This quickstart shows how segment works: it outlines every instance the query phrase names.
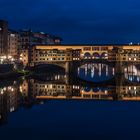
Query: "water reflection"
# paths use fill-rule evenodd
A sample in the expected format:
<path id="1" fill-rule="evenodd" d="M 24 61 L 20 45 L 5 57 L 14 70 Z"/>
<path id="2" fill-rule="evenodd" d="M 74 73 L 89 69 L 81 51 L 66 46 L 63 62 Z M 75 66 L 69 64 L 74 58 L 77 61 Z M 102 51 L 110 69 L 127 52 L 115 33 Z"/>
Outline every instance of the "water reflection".
<path id="1" fill-rule="evenodd" d="M 132 82 L 138 82 L 139 84 L 140 80 L 140 71 L 139 66 L 133 65 L 131 65 L 127 67 L 124 69 L 125 74 L 124 72 L 124 74 L 125 78 Z"/>
<path id="2" fill-rule="evenodd" d="M 1 86 L 0 91 L 0 123 L 6 123 L 7 121 L 8 115 L 10 112 L 14 112 L 18 110 L 18 109 L 22 107 L 31 109 L 30 108 L 35 104 L 41 104 L 41 105 L 45 103 L 45 101 L 54 99 L 58 99 L 85 100 L 94 100 L 119 100 L 140 101 L 140 84 L 136 83 L 139 82 L 140 74 L 139 69 L 135 66 L 129 66 L 129 67 L 125 69 L 125 74 L 120 76 L 115 76 L 114 80 L 116 81 L 114 83 L 112 78 L 115 74 L 115 72 L 114 68 L 108 66 L 103 64 L 89 64 L 82 66 L 82 68 L 78 70 L 78 74 L 81 75 L 81 73 L 99 82 L 105 80 L 105 78 L 110 79 L 112 79 L 110 83 L 99 84 L 101 83 L 96 84 L 92 84 L 87 82 L 83 82 L 82 80 L 71 80 L 76 78 L 75 77 L 71 77 L 68 75 L 62 74 L 58 74 L 48 75 L 45 77 L 43 77 L 43 80 L 36 78 L 37 77 L 28 79 L 22 78 L 18 80 L 20 81 L 14 81 L 10 84 L 9 85 L 5 84 L 5 86 Z M 128 81 L 132 81 L 132 83 L 130 82 L 126 82 Z"/>
<path id="3" fill-rule="evenodd" d="M 84 80 L 87 80 L 93 82 L 99 82 L 108 80 L 114 77 L 115 73 L 115 72 L 114 68 L 109 66 L 109 65 L 98 63 L 88 63 L 90 64 L 86 64 L 80 67 L 79 66 L 78 73 L 79 77 Z"/>

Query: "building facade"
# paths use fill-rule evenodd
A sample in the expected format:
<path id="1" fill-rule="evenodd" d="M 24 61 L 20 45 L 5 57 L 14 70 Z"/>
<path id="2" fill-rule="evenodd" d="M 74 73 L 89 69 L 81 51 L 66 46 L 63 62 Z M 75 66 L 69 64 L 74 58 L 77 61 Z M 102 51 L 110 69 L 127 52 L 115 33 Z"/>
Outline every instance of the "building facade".
<path id="1" fill-rule="evenodd" d="M 137 45 L 133 46 L 98 46 L 90 45 L 92 46 L 82 45 L 36 45 L 34 46 L 20 54 L 25 57 L 21 58 L 22 61 L 23 59 L 24 64 L 33 66 L 35 64 L 40 64 L 52 62 L 63 62 L 72 61 L 91 60 L 104 60 L 112 62 L 110 61 L 133 62 L 140 62 L 140 46 Z"/>
<path id="2" fill-rule="evenodd" d="M 19 36 L 18 32 L 10 30 L 9 29 L 8 36 L 8 56 L 14 58 L 18 58 L 18 54 L 19 42 Z"/>
<path id="3" fill-rule="evenodd" d="M 8 22 L 6 21 L 0 20 L 0 56 L 2 56 L 8 53 L 7 51 L 8 49 Z"/>

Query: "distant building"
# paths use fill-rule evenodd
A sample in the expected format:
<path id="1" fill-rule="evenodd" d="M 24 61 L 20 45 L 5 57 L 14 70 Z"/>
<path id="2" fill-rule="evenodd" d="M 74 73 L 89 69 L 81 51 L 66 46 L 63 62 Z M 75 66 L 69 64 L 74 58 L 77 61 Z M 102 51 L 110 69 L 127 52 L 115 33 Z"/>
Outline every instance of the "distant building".
<path id="1" fill-rule="evenodd" d="M 33 32 L 29 29 L 25 30 L 20 30 L 19 33 L 19 50 L 20 58 L 24 58 L 24 60 L 22 60 L 24 65 L 29 61 L 30 57 L 27 56 L 30 54 L 27 54 L 31 51 L 32 47 L 32 46 L 39 45 L 54 44 L 60 44 L 62 40 L 62 39 L 53 35 L 46 34 L 42 32 Z"/>
<path id="2" fill-rule="evenodd" d="M 0 56 L 5 55 L 9 52 L 7 52 L 8 48 L 8 22 L 3 20 L 0 20 Z"/>
<path id="3" fill-rule="evenodd" d="M 19 50 L 26 49 L 28 49 L 29 48 L 31 44 L 31 40 L 32 34 L 31 30 L 20 30 L 19 33 L 19 41 L 20 47 L 19 45 Z"/>
<path id="4" fill-rule="evenodd" d="M 30 48 L 30 46 L 37 45 L 53 44 L 60 44 L 62 40 L 60 37 L 57 37 L 53 35 L 46 34 L 42 32 L 33 32 L 29 29 L 25 30 L 21 30 L 19 31 L 20 39 L 20 43 L 21 49 Z"/>
<path id="5" fill-rule="evenodd" d="M 10 29 L 9 31 L 8 26 L 8 22 L 3 20 L 0 20 L 0 63 L 8 63 L 12 61 L 10 60 L 16 60 L 13 58 L 19 59 L 17 58 L 25 57 L 25 54 L 29 53 L 31 51 L 32 47 L 32 46 L 41 45 L 56 45 L 61 44 L 62 40 L 60 37 L 49 34 L 47 34 L 43 32 L 33 32 L 32 30 L 28 29 L 21 30 L 17 32 Z M 28 57 L 27 61 L 29 61 L 30 58 Z M 26 61 L 25 63 L 27 63 Z"/>
<path id="6" fill-rule="evenodd" d="M 17 58 L 18 57 L 18 53 L 19 41 L 19 36 L 18 32 L 10 30 L 8 32 L 8 56 L 13 58 Z"/>

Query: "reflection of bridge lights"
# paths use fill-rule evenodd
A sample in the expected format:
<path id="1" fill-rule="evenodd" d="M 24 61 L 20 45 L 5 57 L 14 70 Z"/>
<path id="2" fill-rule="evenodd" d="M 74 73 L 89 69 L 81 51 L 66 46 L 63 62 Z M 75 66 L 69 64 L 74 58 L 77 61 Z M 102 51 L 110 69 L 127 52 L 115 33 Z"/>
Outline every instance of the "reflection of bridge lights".
<path id="1" fill-rule="evenodd" d="M 128 67 L 127 70 L 126 72 L 125 70 L 125 78 L 131 81 L 136 80 L 138 83 L 140 80 L 140 69 L 139 71 L 135 65 L 132 65 Z"/>
<path id="2" fill-rule="evenodd" d="M 11 90 L 11 87 L 8 87 L 8 90 Z"/>
<path id="3" fill-rule="evenodd" d="M 8 56 L 8 59 L 12 59 L 12 56 Z"/>
<path id="4" fill-rule="evenodd" d="M 109 93 L 107 92 L 109 91 L 105 90 L 105 94 Z"/>
<path id="5" fill-rule="evenodd" d="M 1 95 L 5 94 L 4 93 L 3 89 L 2 91 L 1 89 Z"/>
<path id="6" fill-rule="evenodd" d="M 57 74 L 55 77 L 55 80 L 57 80 Z"/>
<path id="7" fill-rule="evenodd" d="M 14 61 L 14 58 L 12 58 L 11 61 Z"/>
<path id="8" fill-rule="evenodd" d="M 115 75 L 115 69 L 113 67 L 113 70 L 112 68 L 113 76 Z"/>
<path id="9" fill-rule="evenodd" d="M 94 71 L 91 71 L 91 76 L 93 79 L 94 75 Z"/>
<path id="10" fill-rule="evenodd" d="M 125 68 L 124 71 L 127 72 L 127 68 Z"/>
<path id="11" fill-rule="evenodd" d="M 22 86 L 20 86 L 20 92 L 23 92 Z"/>
<path id="12" fill-rule="evenodd" d="M 12 93 L 14 90 L 12 87 L 11 89 Z"/>
<path id="13" fill-rule="evenodd" d="M 134 90 L 138 89 L 136 88 L 138 87 L 134 87 Z"/>
<path id="14" fill-rule="evenodd" d="M 6 87 L 4 87 L 3 90 L 6 91 Z"/>
<path id="15" fill-rule="evenodd" d="M 110 75 L 109 74 L 109 68 L 110 67 L 106 66 L 106 76 Z"/>
<path id="16" fill-rule="evenodd" d="M 140 77 L 138 75 L 137 80 L 139 83 L 140 81 Z"/>
<path id="17" fill-rule="evenodd" d="M 81 90 L 81 93 L 84 93 L 84 90 Z"/>
<path id="18" fill-rule="evenodd" d="M 39 103 L 42 105 L 45 103 L 42 101 Z"/>
<path id="19" fill-rule="evenodd" d="M 80 73 L 80 68 L 78 68 L 78 76 Z"/>
<path id="20" fill-rule="evenodd" d="M 85 76 L 87 76 L 88 72 L 86 70 L 85 72 Z"/>
<path id="21" fill-rule="evenodd" d="M 132 81 L 133 80 L 132 76 L 129 76 L 129 80 Z"/>
<path id="22" fill-rule="evenodd" d="M 87 67 L 89 70 L 91 67 L 90 63 Z"/>
<path id="23" fill-rule="evenodd" d="M 10 112 L 14 112 L 15 110 L 14 106 L 13 108 L 12 106 L 10 109 Z"/>
<path id="24" fill-rule="evenodd" d="M 58 81 L 60 79 L 60 75 L 58 75 Z"/>
<path id="25" fill-rule="evenodd" d="M 101 76 L 102 68 L 101 70 L 102 67 L 100 63 L 99 65 L 99 74 L 100 78 Z"/>

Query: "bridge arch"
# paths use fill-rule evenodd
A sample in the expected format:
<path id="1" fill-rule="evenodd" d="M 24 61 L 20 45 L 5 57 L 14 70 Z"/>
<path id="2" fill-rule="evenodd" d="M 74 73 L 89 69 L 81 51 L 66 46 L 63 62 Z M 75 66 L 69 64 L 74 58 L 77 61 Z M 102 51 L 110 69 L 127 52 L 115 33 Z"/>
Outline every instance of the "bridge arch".
<path id="1" fill-rule="evenodd" d="M 86 59 L 89 59 L 93 56 L 88 52 L 87 51 L 84 55 L 85 60 Z"/>
<path id="2" fill-rule="evenodd" d="M 99 88 L 95 87 L 91 89 L 93 90 L 92 91 L 96 93 L 99 92 Z"/>
<path id="3" fill-rule="evenodd" d="M 100 59 L 100 54 L 96 52 L 94 53 L 93 54 L 93 58 L 96 59 Z"/>
<path id="4" fill-rule="evenodd" d="M 100 57 L 102 58 L 100 59 L 106 59 L 108 57 L 108 53 L 107 52 L 103 52 Z"/>
<path id="5" fill-rule="evenodd" d="M 45 70 L 50 69 L 55 71 L 56 70 L 56 71 L 59 70 L 63 70 L 67 73 L 69 73 L 69 62 L 57 62 L 59 63 L 55 62 L 51 63 L 44 62 L 42 63 L 38 63 L 34 64 L 34 67 L 37 71 L 37 69 L 43 70 L 47 69 Z M 57 67 L 59 69 L 56 69 Z"/>
<path id="6" fill-rule="evenodd" d="M 86 92 L 90 92 L 91 90 L 91 88 L 89 87 L 85 87 L 84 90 Z"/>

